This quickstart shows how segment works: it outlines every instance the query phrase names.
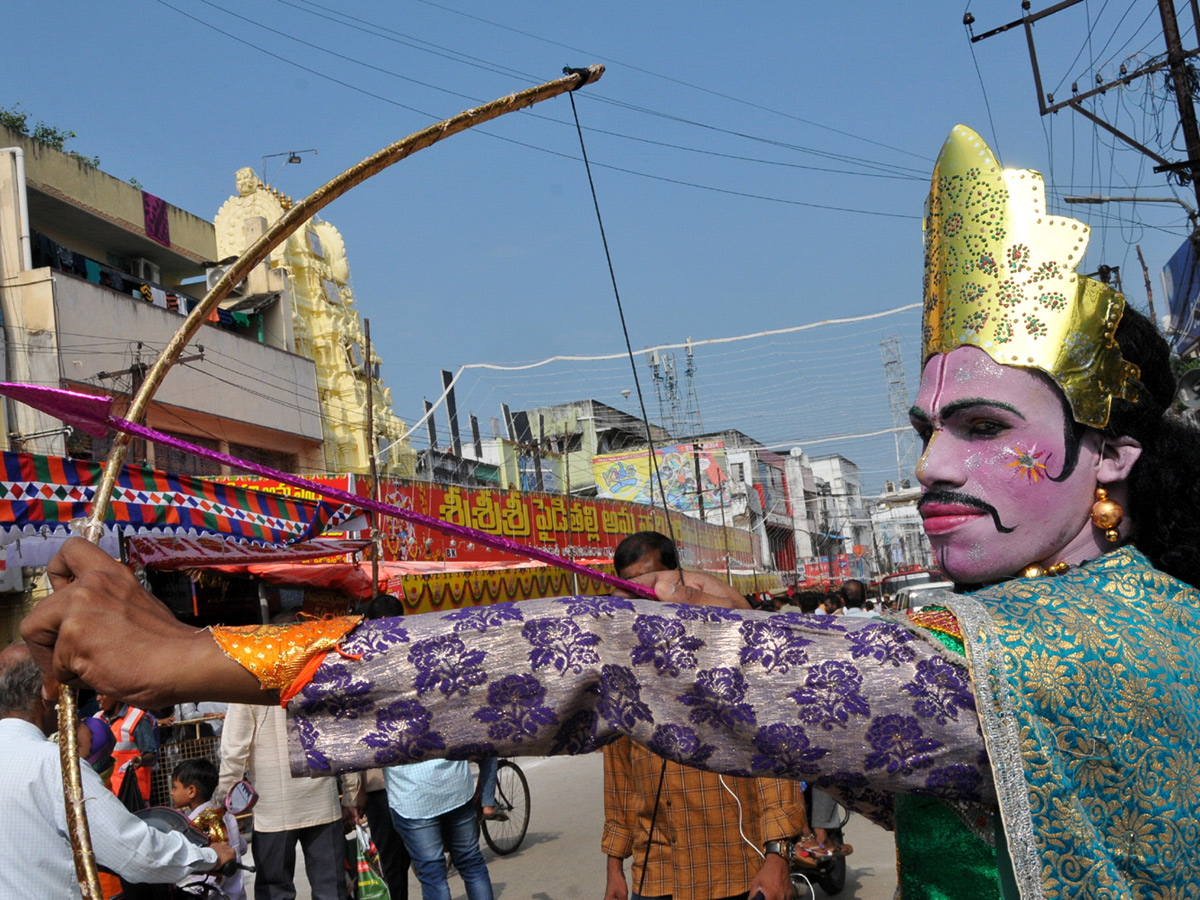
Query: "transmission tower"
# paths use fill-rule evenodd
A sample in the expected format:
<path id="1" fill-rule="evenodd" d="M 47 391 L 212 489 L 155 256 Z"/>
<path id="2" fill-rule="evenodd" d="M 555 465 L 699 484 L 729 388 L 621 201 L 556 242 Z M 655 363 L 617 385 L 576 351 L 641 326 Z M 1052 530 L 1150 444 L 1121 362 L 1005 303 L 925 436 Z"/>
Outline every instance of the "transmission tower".
<path id="1" fill-rule="evenodd" d="M 889 404 L 894 426 L 899 429 L 894 433 L 897 465 L 897 488 L 901 487 L 902 482 L 913 477 L 918 459 L 914 433 L 909 427 L 908 412 L 911 404 L 902 364 L 902 356 L 898 337 L 894 335 L 881 341 L 881 354 L 888 390 Z"/>
<path id="2" fill-rule="evenodd" d="M 690 345 L 687 352 L 686 382 L 686 404 L 679 382 L 674 354 L 656 350 L 648 351 L 647 356 L 657 394 L 660 421 L 672 436 L 680 437 L 698 434 L 700 429 L 700 414 L 694 386 L 694 361 Z"/>
<path id="3" fill-rule="evenodd" d="M 687 359 L 685 375 L 686 381 L 686 407 L 684 413 L 684 425 L 686 429 L 682 434 L 689 435 L 700 435 L 703 431 L 702 418 L 694 381 L 695 369 L 694 353 L 692 343 L 692 339 L 689 335 L 686 341 L 686 353 Z"/>

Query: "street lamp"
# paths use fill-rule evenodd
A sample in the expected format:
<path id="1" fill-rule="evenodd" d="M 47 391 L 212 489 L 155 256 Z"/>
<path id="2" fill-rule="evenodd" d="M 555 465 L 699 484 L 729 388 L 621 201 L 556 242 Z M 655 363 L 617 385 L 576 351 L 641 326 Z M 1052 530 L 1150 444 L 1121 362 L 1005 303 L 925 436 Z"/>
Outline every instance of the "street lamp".
<path id="1" fill-rule="evenodd" d="M 277 176 L 284 166 L 288 164 L 300 164 L 302 161 L 300 154 L 307 153 L 318 154 L 317 149 L 307 149 L 298 151 L 293 150 L 282 153 L 265 155 L 261 158 L 262 172 L 262 180 L 264 184 L 270 184 L 265 177 L 265 160 L 271 158 L 287 157 L 276 172 L 272 179 Z"/>

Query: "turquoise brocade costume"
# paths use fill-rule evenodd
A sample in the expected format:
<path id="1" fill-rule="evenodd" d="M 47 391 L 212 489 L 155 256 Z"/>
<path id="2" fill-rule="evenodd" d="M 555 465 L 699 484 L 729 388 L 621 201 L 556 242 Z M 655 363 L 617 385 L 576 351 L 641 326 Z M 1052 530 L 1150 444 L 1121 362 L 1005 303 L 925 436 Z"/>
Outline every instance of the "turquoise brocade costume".
<path id="1" fill-rule="evenodd" d="M 1152 567 L 1138 550 L 1126 546 L 1056 578 L 1024 579 L 968 595 L 944 599 L 960 623 L 1003 820 L 1015 886 L 1022 898 L 1200 898 L 1200 698 L 1200 592 Z M 897 827 L 904 900 L 995 896 L 999 881 L 980 860 L 987 848 L 965 824 L 946 828 L 946 805 L 911 797 L 897 803 Z M 936 835 L 912 837 L 912 830 L 936 827 Z"/>

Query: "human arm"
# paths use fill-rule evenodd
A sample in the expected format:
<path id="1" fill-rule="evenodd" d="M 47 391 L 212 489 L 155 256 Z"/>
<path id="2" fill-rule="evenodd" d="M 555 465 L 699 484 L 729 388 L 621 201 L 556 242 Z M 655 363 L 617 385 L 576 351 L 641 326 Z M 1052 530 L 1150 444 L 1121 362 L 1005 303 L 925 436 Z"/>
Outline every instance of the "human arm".
<path id="1" fill-rule="evenodd" d="M 951 799 L 990 800 L 993 792 L 966 670 L 898 624 L 784 613 L 768 614 L 610 598 L 563 598 L 483 607 L 361 624 L 341 645 L 359 661 L 328 654 L 312 681 L 289 706 L 295 729 L 291 752 L 293 771 L 323 773 L 372 767 L 471 750 L 522 755 L 589 751 L 615 734 L 625 734 L 678 762 L 738 774 L 812 778 L 860 811 L 873 810 L 885 818 L 892 790 L 925 790 Z M 49 567 L 55 593 L 41 602 L 21 626 L 43 670 L 151 706 L 200 697 L 263 703 L 272 699 L 251 673 L 224 655 L 209 633 L 182 626 L 137 584 L 131 573 L 85 541 L 69 540 Z M 685 573 L 683 587 L 675 579 L 654 587 L 660 597 L 714 598 L 716 586 L 695 573 Z"/>
<path id="2" fill-rule="evenodd" d="M 791 895 L 790 876 L 790 862 L 777 853 L 764 853 L 768 842 L 776 841 L 784 844 L 799 835 L 809 833 L 801 783 L 793 780 L 759 778 L 754 781 L 760 815 L 757 820 L 757 848 L 765 854 L 762 865 L 748 888 L 748 896 L 753 897 L 760 892 L 766 900 L 785 900 Z"/>
<path id="3" fill-rule="evenodd" d="M 256 704 L 278 703 L 278 687 L 263 687 L 253 673 L 225 654 L 207 629 L 196 629 L 179 622 L 164 605 L 143 589 L 130 570 L 82 538 L 71 538 L 58 551 L 46 569 L 54 592 L 40 601 L 21 623 L 21 633 L 45 676 L 48 691 L 56 683 L 87 686 L 143 708 L 154 708 L 198 699 Z M 656 572 L 637 580 L 654 587 L 660 601 L 747 608 L 744 598 L 725 583 L 702 573 Z"/>
<path id="4" fill-rule="evenodd" d="M 363 789 L 364 780 L 360 772 L 348 772 L 341 776 L 342 784 L 341 801 L 343 824 L 351 827 L 359 821 L 359 797 L 363 795 L 363 803 L 365 807 L 365 793 Z"/>
<path id="5" fill-rule="evenodd" d="M 150 711 L 145 711 L 133 729 L 133 740 L 139 751 L 139 756 L 132 761 L 131 768 L 146 767 L 153 767 L 158 755 L 158 742 L 155 732 L 155 721 Z"/>
<path id="6" fill-rule="evenodd" d="M 628 883 L 624 873 L 623 858 L 612 856 L 606 856 L 606 884 L 604 900 L 628 900 Z"/>
<path id="7" fill-rule="evenodd" d="M 191 874 L 209 871 L 231 858 L 232 851 L 227 844 L 201 848 L 192 844 L 180 833 L 159 831 L 129 812 L 93 771 L 85 767 L 81 774 L 96 861 L 100 865 L 115 872 L 127 881 L 160 883 L 175 882 Z"/>
<path id="8" fill-rule="evenodd" d="M 992 789 L 966 669 L 898 623 L 674 605 L 609 597 L 541 600 L 364 623 L 343 644 L 344 657 L 330 656 L 291 704 L 293 772 L 330 772 L 460 753 L 522 755 L 588 751 L 620 733 L 679 763 L 733 774 L 809 779 L 836 791 L 856 808 L 886 820 L 894 790 L 922 790 L 952 799 L 991 799 Z"/>
<path id="9" fill-rule="evenodd" d="M 154 708 L 197 698 L 269 704 L 278 700 L 276 693 L 263 690 L 254 675 L 225 655 L 207 630 L 190 627 L 177 621 L 167 608 L 145 591 L 129 570 L 80 537 L 67 540 L 47 568 L 54 593 L 41 600 L 21 623 L 21 633 L 46 677 L 48 689 L 54 679 L 67 684 L 87 686 L 143 708 Z"/>
<path id="10" fill-rule="evenodd" d="M 224 798 L 235 783 L 243 779 L 249 764 L 251 745 L 256 728 L 255 708 L 244 704 L 232 704 L 227 711 L 226 726 L 222 734 L 220 746 L 220 755 L 219 778 L 214 797 Z"/>
<path id="11" fill-rule="evenodd" d="M 790 879 L 790 863 L 777 853 L 766 853 L 760 868 L 748 889 L 748 897 L 753 898 L 760 895 L 764 900 L 788 900 L 792 895 Z"/>
<path id="12" fill-rule="evenodd" d="M 605 900 L 628 900 L 628 887 L 623 866 L 624 861 L 633 851 L 637 812 L 632 795 L 631 745 L 628 738 L 620 738 L 603 748 L 603 781 L 604 825 L 602 833 L 601 848 L 606 860 L 606 879 Z"/>
<path id="13" fill-rule="evenodd" d="M 681 570 L 660 570 L 630 579 L 654 590 L 657 601 L 722 607 L 736 609 L 751 609 L 744 595 L 740 593 L 730 584 L 706 573 Z"/>

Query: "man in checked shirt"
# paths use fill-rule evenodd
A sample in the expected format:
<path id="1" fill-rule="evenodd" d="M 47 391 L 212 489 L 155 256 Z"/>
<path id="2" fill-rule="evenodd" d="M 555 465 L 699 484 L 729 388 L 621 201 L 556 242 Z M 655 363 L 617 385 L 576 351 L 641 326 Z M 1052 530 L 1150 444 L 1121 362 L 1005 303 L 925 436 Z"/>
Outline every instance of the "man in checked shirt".
<path id="1" fill-rule="evenodd" d="M 604 748 L 604 795 L 605 821 L 601 847 L 607 858 L 607 878 L 604 900 L 631 900 L 623 862 L 632 855 L 632 900 L 718 900 L 763 896 L 764 900 L 784 900 L 791 895 L 788 861 L 780 854 L 789 838 L 809 832 L 800 782 L 719 775 L 670 762 L 623 737 Z M 616 549 L 613 562 L 618 576 L 627 579 L 652 572 L 679 569 L 676 545 L 661 533 L 647 531 L 628 536 Z"/>

